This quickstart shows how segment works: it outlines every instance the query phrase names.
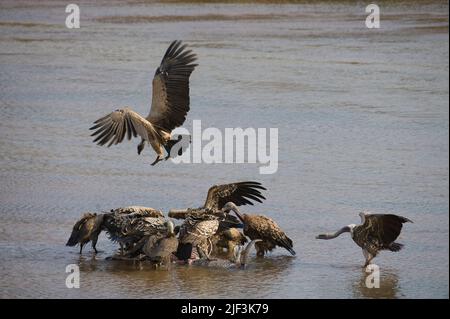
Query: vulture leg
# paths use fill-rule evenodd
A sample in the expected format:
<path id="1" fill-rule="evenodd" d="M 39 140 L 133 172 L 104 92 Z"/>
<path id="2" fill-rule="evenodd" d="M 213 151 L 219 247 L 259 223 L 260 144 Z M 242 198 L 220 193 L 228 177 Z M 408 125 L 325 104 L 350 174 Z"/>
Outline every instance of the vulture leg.
<path id="1" fill-rule="evenodd" d="M 366 268 L 371 262 L 375 256 L 367 251 L 367 250 L 364 249 L 363 252 L 363 254 L 365 258 L 365 263 L 363 267 L 364 268 Z"/>
<path id="2" fill-rule="evenodd" d="M 126 256 L 132 257 L 134 255 L 140 250 L 141 250 L 145 243 L 147 242 L 148 238 L 149 237 L 143 237 L 135 244 L 133 248 L 129 249 L 126 254 Z"/>
<path id="3" fill-rule="evenodd" d="M 203 248 L 204 247 L 200 247 L 200 245 L 197 245 L 197 250 L 199 254 L 201 260 L 202 259 L 209 261 L 214 261 L 215 259 L 210 258 L 210 255 L 208 254 L 207 253 Z"/>
<path id="4" fill-rule="evenodd" d="M 151 165 L 153 166 L 164 159 L 164 151 L 163 146 L 155 141 L 151 141 L 150 143 L 152 147 L 157 154 L 157 158 L 156 159 Z"/>
<path id="5" fill-rule="evenodd" d="M 229 259 L 232 257 L 233 257 L 234 249 L 234 247 L 237 245 L 232 241 L 231 240 L 227 242 L 227 252 Z"/>
<path id="6" fill-rule="evenodd" d="M 256 244 L 255 242 L 255 247 L 257 252 L 257 256 L 260 257 L 264 257 L 265 253 L 264 250 L 264 246 L 262 242 L 257 242 Z"/>
<path id="7" fill-rule="evenodd" d="M 92 241 L 92 247 L 96 255 L 98 252 L 96 248 L 96 245 L 98 238 L 94 238 Z"/>
<path id="8" fill-rule="evenodd" d="M 80 243 L 80 249 L 79 253 L 81 256 L 82 252 L 82 249 L 84 244 L 82 243 Z"/>
<path id="9" fill-rule="evenodd" d="M 159 162 L 163 160 L 163 158 L 158 155 L 154 162 L 150 164 L 152 165 L 150 166 L 153 166 L 157 164 Z"/>

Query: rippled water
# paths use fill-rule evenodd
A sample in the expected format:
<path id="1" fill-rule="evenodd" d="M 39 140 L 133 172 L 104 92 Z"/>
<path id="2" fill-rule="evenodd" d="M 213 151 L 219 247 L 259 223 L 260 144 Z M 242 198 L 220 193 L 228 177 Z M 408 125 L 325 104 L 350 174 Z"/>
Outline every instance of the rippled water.
<path id="1" fill-rule="evenodd" d="M 0 297 L 107 297 L 184 298 L 188 297 L 283 298 L 425 298 L 449 298 L 449 220 L 448 5 L 431 2 L 389 5 L 382 2 L 381 29 L 366 30 L 364 4 L 335 4 L 331 5 L 179 4 L 97 2 L 93 5 L 80 0 L 81 30 L 65 29 L 65 2 L 1 1 L 0 15 Z M 88 248 L 81 257 L 75 249 L 64 246 L 74 222 L 85 211 L 99 211 L 127 205 L 143 205 L 165 210 L 202 205 L 209 185 L 240 180 L 259 180 L 268 188 L 266 203 L 242 209 L 247 212 L 266 214 L 277 221 L 294 241 L 298 256 L 293 258 L 280 248 L 264 260 L 251 259 L 247 271 L 175 267 L 168 271 L 154 271 L 143 265 L 106 261 L 116 248 L 102 235 L 97 257 Z M 167 161 L 151 168 L 154 155 L 147 149 L 141 157 L 136 155 L 137 140 L 107 149 L 92 144 L 88 129 L 93 120 L 118 107 L 129 105 L 145 116 L 149 109 L 152 76 L 166 48 L 172 39 L 184 39 L 198 54 L 200 64 L 191 77 L 191 111 L 184 127 L 190 128 L 194 119 L 201 119 L 203 127 L 279 127 L 279 171 L 273 175 L 259 175 L 257 164 L 176 165 Z M 366 289 L 362 253 L 347 235 L 328 242 L 314 240 L 315 234 L 359 222 L 358 212 L 362 210 L 393 212 L 411 218 L 415 223 L 406 225 L 399 241 L 407 245 L 399 254 L 384 252 L 375 260 L 381 271 L 381 288 Z M 81 265 L 81 289 L 65 288 L 65 266 L 73 263 Z"/>

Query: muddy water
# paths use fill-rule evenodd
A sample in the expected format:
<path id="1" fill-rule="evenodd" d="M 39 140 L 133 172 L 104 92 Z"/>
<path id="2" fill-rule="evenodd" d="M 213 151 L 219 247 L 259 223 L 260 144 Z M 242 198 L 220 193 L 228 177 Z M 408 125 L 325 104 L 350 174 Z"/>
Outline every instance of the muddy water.
<path id="1" fill-rule="evenodd" d="M 36 297 L 77 298 L 81 297 L 156 298 L 248 297 L 261 298 L 448 298 L 449 197 L 448 90 L 448 6 L 432 2 L 382 5 L 381 30 L 366 30 L 364 6 L 336 2 L 332 5 L 178 4 L 98 2 L 94 5 L 80 1 L 81 29 L 65 29 L 65 2 L 2 1 L 0 7 L 0 297 Z M 75 249 L 64 246 L 74 222 L 84 211 L 99 211 L 127 205 L 143 205 L 165 210 L 202 205 L 209 185 L 240 180 L 260 180 L 268 189 L 265 204 L 242 209 L 249 213 L 263 213 L 275 219 L 292 238 L 298 255 L 294 258 L 281 248 L 262 261 L 252 257 L 247 271 L 176 267 L 168 271 L 155 271 L 143 265 L 106 261 L 116 248 L 102 235 L 97 247 L 102 251 L 95 257 L 89 249 L 80 257 Z M 201 120 L 203 127 L 279 128 L 279 166 L 276 175 L 259 175 L 259 164 L 178 164 L 167 162 L 151 167 L 154 156 L 148 149 L 140 156 L 135 155 L 137 140 L 107 149 L 92 144 L 88 129 L 93 120 L 116 108 L 129 105 L 145 116 L 149 108 L 152 76 L 166 47 L 174 39 L 184 39 L 197 52 L 200 64 L 191 77 L 191 110 L 184 126 L 190 130 L 193 120 Z M 315 234 L 359 222 L 358 211 L 393 212 L 411 218 L 415 223 L 406 225 L 399 241 L 406 245 L 401 253 L 383 253 L 375 260 L 381 270 L 381 287 L 369 290 L 365 284 L 366 275 L 361 268 L 363 258 L 360 250 L 347 235 L 328 242 L 314 240 Z M 81 289 L 65 288 L 67 264 L 79 264 L 81 272 Z"/>

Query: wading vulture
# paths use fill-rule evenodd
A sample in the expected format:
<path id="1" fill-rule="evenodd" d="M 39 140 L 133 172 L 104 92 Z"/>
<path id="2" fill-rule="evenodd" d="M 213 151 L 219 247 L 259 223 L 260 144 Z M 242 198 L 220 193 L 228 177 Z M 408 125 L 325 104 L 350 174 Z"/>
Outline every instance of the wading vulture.
<path id="1" fill-rule="evenodd" d="M 402 249 L 403 245 L 395 241 L 400 234 L 404 222 L 413 222 L 407 218 L 391 214 L 369 214 L 365 212 L 361 212 L 359 215 L 361 218 L 361 225 L 351 224 L 342 228 L 334 233 L 321 234 L 315 237 L 318 239 L 333 239 L 346 232 L 350 232 L 352 239 L 358 246 L 362 248 L 365 259 L 365 263 L 364 267 L 368 266 L 372 260 L 382 250 L 387 250 L 396 252 Z"/>
<path id="2" fill-rule="evenodd" d="M 80 250 L 79 252 L 81 255 L 83 246 L 90 241 L 92 242 L 92 247 L 97 254 L 96 243 L 99 235 L 102 230 L 102 226 L 104 215 L 100 214 L 98 215 L 94 213 L 85 213 L 80 220 L 76 222 L 74 226 L 70 237 L 65 246 L 74 246 L 78 244 L 80 245 Z"/>
<path id="3" fill-rule="evenodd" d="M 277 246 L 282 247 L 289 251 L 292 255 L 296 254 L 293 248 L 293 242 L 272 219 L 261 215 L 241 214 L 237 206 L 232 202 L 228 202 L 223 206 L 222 211 L 228 213 L 233 210 L 244 225 L 244 234 L 252 240 L 259 239 L 263 240 L 255 244 L 258 256 L 264 256 L 265 253 L 272 250 Z"/>

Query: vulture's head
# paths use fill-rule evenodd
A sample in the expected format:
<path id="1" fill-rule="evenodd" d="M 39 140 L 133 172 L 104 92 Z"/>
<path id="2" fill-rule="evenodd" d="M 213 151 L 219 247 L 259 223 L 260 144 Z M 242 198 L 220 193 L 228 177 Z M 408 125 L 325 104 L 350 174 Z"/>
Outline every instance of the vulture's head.
<path id="1" fill-rule="evenodd" d="M 222 207 L 221 212 L 226 213 L 230 213 L 232 211 L 237 212 L 239 211 L 237 206 L 232 202 L 228 202 Z"/>
<path id="2" fill-rule="evenodd" d="M 166 228 L 167 226 L 167 232 L 169 236 L 176 236 L 174 223 L 170 220 L 167 220 L 165 223 Z"/>

